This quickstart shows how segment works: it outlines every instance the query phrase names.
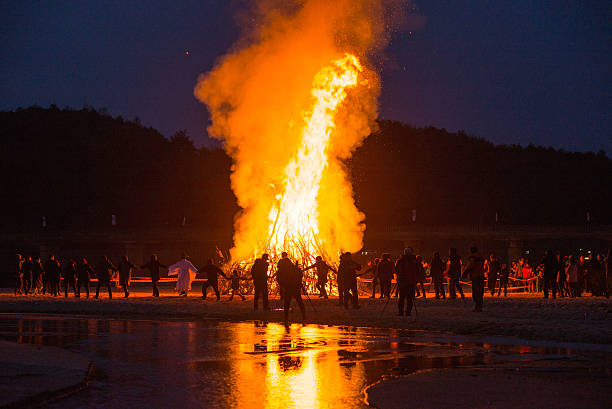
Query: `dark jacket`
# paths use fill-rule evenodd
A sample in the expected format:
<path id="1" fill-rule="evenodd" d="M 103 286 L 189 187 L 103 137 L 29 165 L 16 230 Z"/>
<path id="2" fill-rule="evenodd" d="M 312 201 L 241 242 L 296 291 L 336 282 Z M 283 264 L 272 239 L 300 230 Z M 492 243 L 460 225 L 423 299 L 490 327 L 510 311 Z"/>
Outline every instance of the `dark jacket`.
<path id="1" fill-rule="evenodd" d="M 279 283 L 283 288 L 292 290 L 296 290 L 301 288 L 302 284 L 302 272 L 296 265 L 289 261 L 283 268 L 278 270 L 278 279 Z M 283 259 L 278 262 L 280 263 Z"/>
<path id="2" fill-rule="evenodd" d="M 78 278 L 79 282 L 89 282 L 93 271 L 90 265 L 88 264 L 80 264 L 77 269 L 78 273 Z"/>
<path id="3" fill-rule="evenodd" d="M 263 284 L 267 283 L 267 275 L 269 263 L 261 258 L 257 258 L 254 263 L 251 269 L 251 274 L 255 283 L 259 284 Z"/>
<path id="4" fill-rule="evenodd" d="M 340 262 L 338 269 L 338 284 L 342 286 L 348 287 L 352 286 L 356 284 L 356 271 L 361 270 L 361 265 L 352 260 L 352 258 L 347 257 L 343 257 Z"/>
<path id="5" fill-rule="evenodd" d="M 228 278 L 223 272 L 220 268 L 213 264 L 207 264 L 198 272 L 201 274 L 202 278 L 206 278 L 208 282 L 208 283 L 217 282 L 218 282 L 218 276 L 220 275 L 226 278 L 227 279 Z"/>
<path id="6" fill-rule="evenodd" d="M 110 281 L 116 268 L 112 263 L 112 262 L 105 260 L 103 260 L 97 267 L 97 276 L 98 280 L 103 281 Z"/>
<path id="7" fill-rule="evenodd" d="M 16 278 L 17 277 L 23 276 L 23 266 L 25 261 L 23 258 L 19 259 L 18 260 L 16 257 L 14 269 Z"/>
<path id="8" fill-rule="evenodd" d="M 159 272 L 160 267 L 167 267 L 163 265 L 157 260 L 153 261 L 154 260 L 151 260 L 145 264 L 140 267 L 143 268 L 147 268 L 149 271 L 152 281 L 159 281 L 160 275 L 160 270 Z"/>
<path id="9" fill-rule="evenodd" d="M 119 272 L 119 281 L 122 283 L 131 281 L 130 280 L 133 269 L 135 269 L 135 265 L 128 261 L 122 260 L 121 261 L 118 265 L 117 268 Z"/>
<path id="10" fill-rule="evenodd" d="M 477 253 L 469 256 L 468 258 L 468 262 L 464 271 L 463 272 L 463 276 L 468 277 L 472 280 L 479 277 L 484 277 L 484 267 L 485 259 Z"/>
<path id="11" fill-rule="evenodd" d="M 69 263 L 64 264 L 63 273 L 64 280 L 71 281 L 75 280 L 78 276 L 78 272 L 74 265 L 73 265 Z"/>
<path id="12" fill-rule="evenodd" d="M 294 265 L 290 259 L 286 258 L 281 258 L 277 264 L 277 270 L 276 274 L 278 282 L 282 287 L 286 286 L 290 280 L 290 276 L 292 273 L 293 268 L 294 270 Z"/>
<path id="13" fill-rule="evenodd" d="M 382 281 L 390 281 L 392 278 L 394 271 L 394 263 L 390 260 L 386 259 L 382 259 L 379 263 L 377 267 L 377 272 L 378 278 Z"/>
<path id="14" fill-rule="evenodd" d="M 397 278 L 398 286 L 403 287 L 409 285 L 416 285 L 418 281 L 419 272 L 418 268 L 418 264 L 414 255 L 403 255 L 397 262 L 395 268 Z"/>
<path id="15" fill-rule="evenodd" d="M 58 261 L 56 260 L 47 260 L 45 263 L 45 269 L 48 279 L 52 279 L 59 280 L 59 279 L 61 272 L 60 266 Z"/>
<path id="16" fill-rule="evenodd" d="M 432 258 L 430 265 L 430 274 L 432 278 L 434 281 L 438 281 L 442 280 L 443 274 L 445 270 L 445 266 L 444 263 L 441 258 L 437 257 L 438 258 Z"/>
<path id="17" fill-rule="evenodd" d="M 448 273 L 450 277 L 455 278 L 459 278 L 461 275 L 461 257 L 458 255 L 451 255 L 448 260 Z"/>

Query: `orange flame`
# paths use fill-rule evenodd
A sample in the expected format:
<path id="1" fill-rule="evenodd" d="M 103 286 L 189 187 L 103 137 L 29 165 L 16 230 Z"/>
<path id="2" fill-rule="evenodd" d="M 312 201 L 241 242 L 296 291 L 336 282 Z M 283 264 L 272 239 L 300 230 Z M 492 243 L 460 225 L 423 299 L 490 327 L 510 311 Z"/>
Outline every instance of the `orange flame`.
<path id="1" fill-rule="evenodd" d="M 270 239 L 266 251 L 279 254 L 283 250 L 295 255 L 304 253 L 314 255 L 324 252 L 328 255 L 338 254 L 343 244 L 335 242 L 334 235 L 319 238 L 319 214 L 325 211 L 325 203 L 318 203 L 320 182 L 324 172 L 329 171 L 328 162 L 328 149 L 330 138 L 335 128 L 334 117 L 338 107 L 346 97 L 346 89 L 355 87 L 362 68 L 356 56 L 347 53 L 344 58 L 334 61 L 331 66 L 325 67 L 315 76 L 311 93 L 315 100 L 311 113 L 305 118 L 302 143 L 297 154 L 288 164 L 285 169 L 285 178 L 283 182 L 283 193 L 275 196 L 276 202 L 270 211 L 268 218 Z"/>
<path id="2" fill-rule="evenodd" d="M 242 41 L 211 70 L 200 78 L 195 90 L 196 97 L 206 104 L 211 116 L 210 136 L 224 140 L 224 147 L 233 160 L 231 180 L 233 190 L 242 209 L 235 219 L 234 247 L 230 252 L 231 261 L 238 262 L 249 260 L 265 251 L 273 256 L 285 250 L 297 258 L 306 259 L 318 255 L 334 261 L 340 251 L 358 251 L 362 245 L 365 217 L 355 206 L 351 187 L 342 163 L 372 130 L 377 108 L 378 76 L 356 56 L 372 55 L 386 40 L 385 8 L 380 0 L 321 0 L 269 1 L 255 2 L 258 8 L 253 31 L 247 36 L 249 43 Z"/>

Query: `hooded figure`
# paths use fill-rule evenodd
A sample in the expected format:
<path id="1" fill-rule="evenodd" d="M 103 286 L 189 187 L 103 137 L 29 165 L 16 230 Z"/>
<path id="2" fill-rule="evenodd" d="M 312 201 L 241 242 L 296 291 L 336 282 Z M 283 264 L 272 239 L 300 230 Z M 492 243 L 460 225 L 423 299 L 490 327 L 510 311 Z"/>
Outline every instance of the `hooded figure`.
<path id="1" fill-rule="evenodd" d="M 191 289 L 191 282 L 195 279 L 198 269 L 188 260 L 188 256 L 184 254 L 182 259 L 178 262 L 168 267 L 168 276 L 175 275 L 178 277 L 176 285 L 176 289 L 181 296 L 187 296 L 187 292 Z"/>

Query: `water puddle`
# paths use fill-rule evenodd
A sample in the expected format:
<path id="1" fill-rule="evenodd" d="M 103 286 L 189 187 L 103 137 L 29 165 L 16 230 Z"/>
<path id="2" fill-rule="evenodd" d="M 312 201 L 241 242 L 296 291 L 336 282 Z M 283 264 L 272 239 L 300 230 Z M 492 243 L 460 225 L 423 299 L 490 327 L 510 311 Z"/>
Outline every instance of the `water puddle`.
<path id="1" fill-rule="evenodd" d="M 105 318 L 0 314 L 0 338 L 18 342 L 61 347 L 89 357 L 95 365 L 95 376 L 89 388 L 55 404 L 55 408 L 107 407 L 312 408 L 348 408 L 363 407 L 363 388 L 385 377 L 409 374 L 419 370 L 542 360 L 575 359 L 576 352 L 572 349 L 550 346 L 500 345 L 472 341 L 466 338 L 397 330 L 296 324 L 287 327 L 278 324 L 261 322 L 179 321 L 131 320 Z M 602 353 L 606 360 L 610 355 Z"/>

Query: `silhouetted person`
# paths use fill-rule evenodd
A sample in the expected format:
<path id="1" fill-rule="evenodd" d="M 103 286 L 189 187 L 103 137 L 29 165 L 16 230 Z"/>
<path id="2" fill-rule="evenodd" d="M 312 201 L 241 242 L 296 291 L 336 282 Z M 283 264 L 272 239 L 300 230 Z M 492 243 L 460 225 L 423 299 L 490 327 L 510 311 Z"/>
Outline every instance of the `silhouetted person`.
<path id="1" fill-rule="evenodd" d="M 578 261 L 575 255 L 571 255 L 569 258 L 569 264 L 566 269 L 566 280 L 569 284 L 570 292 L 571 297 L 574 298 L 580 296 L 579 269 Z"/>
<path id="2" fill-rule="evenodd" d="M 21 254 L 16 254 L 16 260 L 14 266 L 15 282 L 14 295 L 22 294 L 23 288 L 23 274 L 24 276 L 23 269 L 24 259 Z"/>
<path id="3" fill-rule="evenodd" d="M 544 257 L 540 263 L 543 267 L 543 286 L 544 298 L 548 298 L 549 289 L 552 291 L 552 297 L 556 299 L 556 283 L 558 275 L 558 262 L 554 254 L 550 250 L 546 250 Z"/>
<path id="4" fill-rule="evenodd" d="M 150 259 L 147 263 L 141 266 L 141 268 L 147 268 L 151 277 L 153 293 L 151 294 L 155 297 L 159 297 L 159 293 L 158 284 L 160 277 L 160 270 L 159 272 L 160 267 L 167 267 L 159 262 L 157 254 L 153 254 Z"/>
<path id="5" fill-rule="evenodd" d="M 86 293 L 86 297 L 89 298 L 90 291 L 89 286 L 90 281 L 93 270 L 89 264 L 86 258 L 83 258 L 77 269 L 78 273 L 78 277 L 77 286 L 78 290 L 77 297 L 80 297 L 81 289 L 85 288 Z"/>
<path id="6" fill-rule="evenodd" d="M 557 286 L 559 297 L 569 296 L 569 291 L 566 278 L 565 269 L 565 261 L 563 257 L 560 253 L 557 253 L 555 258 L 556 262 L 555 268 L 556 272 Z"/>
<path id="7" fill-rule="evenodd" d="M 424 298 L 426 298 L 426 292 L 424 288 L 424 284 L 426 280 L 426 274 L 425 269 L 423 265 L 423 261 L 421 256 L 417 254 L 416 258 L 418 271 L 417 279 L 416 294 L 417 297 L 420 296 L 419 289 L 419 285 L 421 290 L 423 299 Z"/>
<path id="8" fill-rule="evenodd" d="M 254 309 L 258 310 L 258 300 L 260 296 L 262 299 L 264 311 L 269 309 L 268 304 L 268 275 L 269 261 L 268 263 L 269 255 L 265 252 L 261 258 L 256 259 L 251 269 L 251 273 L 254 284 Z"/>
<path id="9" fill-rule="evenodd" d="M 461 274 L 461 257 L 457 253 L 457 248 L 449 248 L 449 257 L 447 263 L 447 274 L 450 280 L 449 285 L 449 298 L 453 299 L 457 297 L 456 292 L 458 291 L 461 296 L 461 298 L 465 298 L 462 289 L 460 282 Z"/>
<path id="10" fill-rule="evenodd" d="M 415 294 L 415 290 L 418 280 L 418 264 L 415 257 L 412 252 L 412 249 L 408 247 L 404 251 L 403 256 L 396 262 L 395 269 L 399 292 L 398 309 L 398 315 L 403 316 L 404 314 L 404 307 L 406 303 L 405 315 L 410 316 L 414 302 Z"/>
<path id="11" fill-rule="evenodd" d="M 328 295 L 326 289 L 326 285 L 328 281 L 328 276 L 329 270 L 331 270 L 337 273 L 337 272 L 334 268 L 330 266 L 323 260 L 321 256 L 317 256 L 314 264 L 310 266 L 305 268 L 304 271 L 314 268 L 316 269 L 316 273 L 317 281 L 316 285 L 319 292 L 319 298 L 323 298 L 327 299 Z"/>
<path id="12" fill-rule="evenodd" d="M 504 296 L 507 296 L 507 290 L 509 278 L 509 270 L 507 265 L 506 264 L 502 264 L 500 271 L 499 278 L 500 285 L 497 293 L 497 297 L 501 295 L 502 287 L 504 291 Z"/>
<path id="13" fill-rule="evenodd" d="M 73 290 L 75 297 L 78 295 L 77 283 L 77 279 L 78 273 L 76 263 L 74 260 L 71 259 L 66 262 L 62 271 L 64 280 L 63 281 L 65 297 L 68 297 L 69 287 L 71 286 Z"/>
<path id="14" fill-rule="evenodd" d="M 229 300 L 233 300 L 234 295 L 239 295 L 243 301 L 246 299 L 240 290 L 240 281 L 244 279 L 240 277 L 238 270 L 234 269 L 230 277 L 231 282 L 230 286 L 231 294 Z"/>
<path id="15" fill-rule="evenodd" d="M 32 257 L 29 255 L 22 265 L 23 277 L 23 290 L 25 295 L 30 294 L 33 290 L 33 264 Z"/>
<path id="16" fill-rule="evenodd" d="M 40 257 L 37 257 L 32 263 L 32 294 L 42 294 L 44 291 L 43 280 L 44 272 L 44 268 L 42 263 Z"/>
<path id="17" fill-rule="evenodd" d="M 354 309 L 359 309 L 357 283 L 357 276 L 356 272 L 361 269 L 361 265 L 352 260 L 352 256 L 350 252 L 345 252 L 341 258 L 338 270 L 338 277 L 339 287 L 341 283 L 343 294 L 342 298 L 344 307 L 348 308 L 349 299 L 350 300 Z"/>
<path id="18" fill-rule="evenodd" d="M 497 280 L 500 273 L 501 268 L 501 264 L 499 260 L 494 253 L 491 253 L 488 260 L 486 261 L 485 268 L 486 275 L 487 279 L 488 289 L 493 297 L 495 293 Z"/>
<path id="19" fill-rule="evenodd" d="M 390 255 L 391 254 L 385 253 L 382 256 L 382 257 L 377 266 L 377 275 L 380 283 L 381 289 L 381 293 L 380 298 L 385 297 L 390 298 L 391 294 L 391 284 L 394 272 L 395 272 L 395 267 Z"/>
<path id="20" fill-rule="evenodd" d="M 99 290 L 102 285 L 106 285 L 108 290 L 109 299 L 112 299 L 112 295 L 111 280 L 113 275 L 116 268 L 112 263 L 107 256 L 103 256 L 102 262 L 97 266 L 96 270 L 98 282 L 96 290 L 95 298 L 97 299 L 99 296 Z"/>
<path id="21" fill-rule="evenodd" d="M 436 299 L 440 298 L 445 299 L 445 292 L 443 280 L 443 277 L 445 269 L 445 265 L 438 252 L 434 252 L 432 259 L 430 263 L 430 273 L 434 287 L 435 295 Z"/>
<path id="22" fill-rule="evenodd" d="M 476 247 L 470 248 L 470 255 L 462 276 L 471 278 L 472 286 L 472 297 L 475 305 L 474 308 L 474 312 L 481 312 L 483 307 L 484 287 L 485 283 L 484 268 L 485 260 L 478 252 L 478 250 Z"/>
<path id="23" fill-rule="evenodd" d="M 288 260 L 289 264 L 285 263 L 278 269 L 277 274 L 279 284 L 282 289 L 284 305 L 284 314 L 285 322 L 289 321 L 289 312 L 291 300 L 295 299 L 301 311 L 302 319 L 305 320 L 305 309 L 303 301 L 301 297 L 302 281 L 302 272 L 298 265 L 293 263 L 286 257 L 286 253 L 283 253 L 284 257 L 279 260 L 279 265 L 281 260 Z"/>
<path id="24" fill-rule="evenodd" d="M 372 293 L 370 297 L 368 298 L 375 298 L 376 288 L 376 284 L 378 283 L 379 284 L 379 288 L 381 288 L 381 299 L 382 297 L 382 289 L 380 283 L 380 281 L 378 275 L 378 265 L 380 262 L 380 258 L 375 258 L 372 262 L 368 263 L 368 267 L 363 274 L 363 275 L 367 275 L 371 273 L 372 279 Z"/>
<path id="25" fill-rule="evenodd" d="M 46 288 L 50 295 L 54 296 L 58 296 L 60 293 L 59 283 L 61 274 L 61 269 L 58 260 L 56 260 L 54 255 L 51 255 L 45 264 L 46 284 Z"/>
<path id="26" fill-rule="evenodd" d="M 280 296 L 281 300 L 284 300 L 284 291 L 285 287 L 282 285 L 280 277 L 288 275 L 294 267 L 294 265 L 288 257 L 288 254 L 285 252 L 281 252 L 281 259 L 277 263 L 277 268 L 276 272 L 274 276 L 276 277 L 278 283 Z"/>
<path id="27" fill-rule="evenodd" d="M 203 282 L 202 287 L 202 298 L 204 299 L 208 298 L 206 293 L 208 287 L 212 287 L 215 293 L 217 301 L 220 301 L 220 296 L 218 284 L 218 276 L 220 275 L 227 279 L 229 279 L 223 272 L 221 269 L 214 264 L 212 259 L 208 259 L 207 264 L 199 271 L 207 280 Z"/>
<path id="28" fill-rule="evenodd" d="M 612 249 L 609 249 L 606 256 L 604 260 L 605 273 L 606 281 L 606 298 L 609 298 L 609 294 L 612 292 Z"/>
<path id="29" fill-rule="evenodd" d="M 137 267 L 130 262 L 127 255 L 124 255 L 121 260 L 117 267 L 119 274 L 119 285 L 123 288 L 124 292 L 124 296 L 125 298 L 129 297 L 129 286 L 133 270 Z"/>

